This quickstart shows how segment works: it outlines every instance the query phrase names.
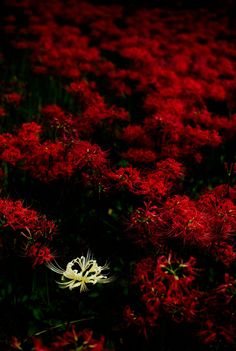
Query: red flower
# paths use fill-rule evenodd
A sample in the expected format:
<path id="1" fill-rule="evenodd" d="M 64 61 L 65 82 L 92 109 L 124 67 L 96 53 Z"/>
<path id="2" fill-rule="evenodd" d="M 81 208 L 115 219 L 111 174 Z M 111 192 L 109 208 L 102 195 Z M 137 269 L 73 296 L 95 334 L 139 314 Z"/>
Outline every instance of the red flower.
<path id="1" fill-rule="evenodd" d="M 4 108 L 0 106 L 0 117 L 3 117 L 7 114 Z"/>
<path id="2" fill-rule="evenodd" d="M 109 350 L 105 348 L 105 339 L 102 335 L 99 339 L 95 339 L 93 336 L 93 331 L 88 329 L 84 329 L 80 331 L 76 331 L 74 326 L 72 324 L 71 331 L 69 330 L 65 332 L 61 336 L 57 336 L 55 341 L 51 343 L 51 350 L 55 350 L 56 351 L 63 348 L 63 350 L 65 346 L 72 346 L 77 345 L 79 349 L 80 348 L 81 348 L 85 351 L 90 351 L 91 349 L 95 351 L 107 351 Z"/>
<path id="3" fill-rule="evenodd" d="M 50 349 L 48 347 L 44 346 L 41 340 L 37 338 L 33 337 L 32 340 L 34 345 L 34 349 L 32 350 L 37 351 L 50 351 Z"/>
<path id="4" fill-rule="evenodd" d="M 32 266 L 33 268 L 38 265 L 42 265 L 43 264 L 51 261 L 54 259 L 54 255 L 51 253 L 50 248 L 37 242 L 36 243 L 28 247 L 26 251 L 27 256 L 31 258 L 33 260 L 33 264 Z"/>
<path id="5" fill-rule="evenodd" d="M 18 106 L 20 103 L 22 99 L 22 95 L 18 93 L 14 92 L 13 93 L 9 93 L 4 95 L 5 100 L 9 105 L 13 105 Z"/>
<path id="6" fill-rule="evenodd" d="M 125 187 L 126 188 L 130 191 L 135 193 L 138 189 L 141 181 L 141 178 L 140 171 L 130 166 L 131 167 L 122 167 L 118 169 L 113 172 L 107 172 L 107 174 L 110 178 L 116 182 L 116 187 L 119 188 Z"/>
<path id="7" fill-rule="evenodd" d="M 136 326 L 138 330 L 138 332 L 142 334 L 147 338 L 147 332 L 146 323 L 144 317 L 140 315 L 136 315 L 134 311 L 132 310 L 130 306 L 126 306 L 123 313 L 124 318 L 128 326 Z"/>
<path id="8" fill-rule="evenodd" d="M 122 157 L 131 161 L 132 162 L 140 164 L 144 164 L 153 163 L 157 158 L 157 154 L 154 152 L 155 151 L 142 149 L 131 148 L 127 151 L 122 153 Z"/>
<path id="9" fill-rule="evenodd" d="M 199 304 L 198 298 L 202 295 L 201 292 L 194 288 L 193 284 L 195 280 L 197 271 L 195 267 L 196 262 L 195 258 L 190 257 L 189 261 L 185 262 L 177 259 L 170 253 L 168 257 L 164 256 L 159 257 L 156 262 L 150 258 L 143 260 L 136 265 L 136 273 L 134 279 L 134 283 L 139 285 L 140 290 L 142 294 L 142 300 L 145 304 L 147 317 L 145 319 L 149 321 L 149 325 L 155 325 L 163 311 L 170 315 L 171 319 L 178 323 L 184 321 L 193 322 L 198 314 Z"/>

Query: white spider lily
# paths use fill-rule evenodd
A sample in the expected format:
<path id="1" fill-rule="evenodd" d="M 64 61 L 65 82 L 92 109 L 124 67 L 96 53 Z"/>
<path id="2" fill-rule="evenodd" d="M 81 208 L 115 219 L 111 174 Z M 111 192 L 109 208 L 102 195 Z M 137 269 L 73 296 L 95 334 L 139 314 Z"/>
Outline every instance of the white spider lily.
<path id="1" fill-rule="evenodd" d="M 55 264 L 48 262 L 47 267 L 56 273 L 62 275 L 61 282 L 57 282 L 61 288 L 69 288 L 70 291 L 75 288 L 80 287 L 80 292 L 88 291 L 87 284 L 108 283 L 114 279 L 111 277 L 106 276 L 108 275 L 101 273 L 104 271 L 108 271 L 109 269 L 108 263 L 103 266 L 98 265 L 96 260 L 93 259 L 89 250 L 86 257 L 82 256 L 74 259 L 68 263 L 65 270 L 60 267 L 55 260 Z"/>

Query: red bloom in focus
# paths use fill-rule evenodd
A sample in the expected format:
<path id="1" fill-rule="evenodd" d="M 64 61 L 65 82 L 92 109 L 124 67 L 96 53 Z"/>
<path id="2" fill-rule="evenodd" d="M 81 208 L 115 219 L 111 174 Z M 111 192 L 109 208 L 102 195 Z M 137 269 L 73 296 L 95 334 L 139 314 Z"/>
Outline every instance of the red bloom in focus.
<path id="1" fill-rule="evenodd" d="M 196 260 L 192 257 L 186 262 L 177 259 L 170 253 L 168 257 L 164 256 L 159 257 L 156 262 L 150 258 L 143 260 L 136 265 L 136 274 L 134 278 L 134 283 L 138 284 L 142 295 L 142 300 L 146 307 L 146 316 L 145 318 L 151 326 L 155 325 L 163 311 L 170 315 L 171 319 L 178 323 L 185 321 L 192 322 L 195 320 L 198 310 L 199 302 L 198 300 L 202 293 L 193 287 L 197 272 L 196 266 Z"/>

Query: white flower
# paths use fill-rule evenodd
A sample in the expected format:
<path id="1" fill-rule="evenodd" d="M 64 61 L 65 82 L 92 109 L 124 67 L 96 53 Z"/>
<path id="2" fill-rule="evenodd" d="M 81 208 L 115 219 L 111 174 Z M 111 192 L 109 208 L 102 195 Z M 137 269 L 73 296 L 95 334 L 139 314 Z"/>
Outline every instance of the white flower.
<path id="1" fill-rule="evenodd" d="M 89 250 L 86 257 L 82 256 L 80 258 L 76 258 L 69 262 L 66 267 L 66 270 L 63 270 L 55 260 L 55 264 L 49 262 L 46 264 L 48 268 L 57 273 L 62 275 L 61 282 L 57 282 L 61 288 L 68 288 L 71 290 L 75 288 L 80 287 L 80 292 L 88 291 L 87 284 L 108 283 L 112 281 L 114 277 L 108 277 L 107 274 L 104 274 L 101 272 L 110 270 L 108 263 L 103 266 L 99 266 L 96 261 L 91 255 Z"/>

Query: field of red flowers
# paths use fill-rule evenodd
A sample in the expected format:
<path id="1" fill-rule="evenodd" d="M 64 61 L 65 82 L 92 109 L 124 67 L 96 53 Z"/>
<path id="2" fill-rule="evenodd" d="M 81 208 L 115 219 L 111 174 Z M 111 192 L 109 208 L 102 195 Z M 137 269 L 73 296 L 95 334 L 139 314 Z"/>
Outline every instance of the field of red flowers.
<path id="1" fill-rule="evenodd" d="M 236 19 L 229 1 L 220 6 L 220 0 L 208 8 L 196 4 L 192 7 L 169 1 L 141 3 L 100 3 L 72 0 L 6 0 L 1 12 L 0 45 L 0 315 L 0 349 L 31 351 L 115 351 L 234 351 L 236 347 L 236 61 Z"/>

